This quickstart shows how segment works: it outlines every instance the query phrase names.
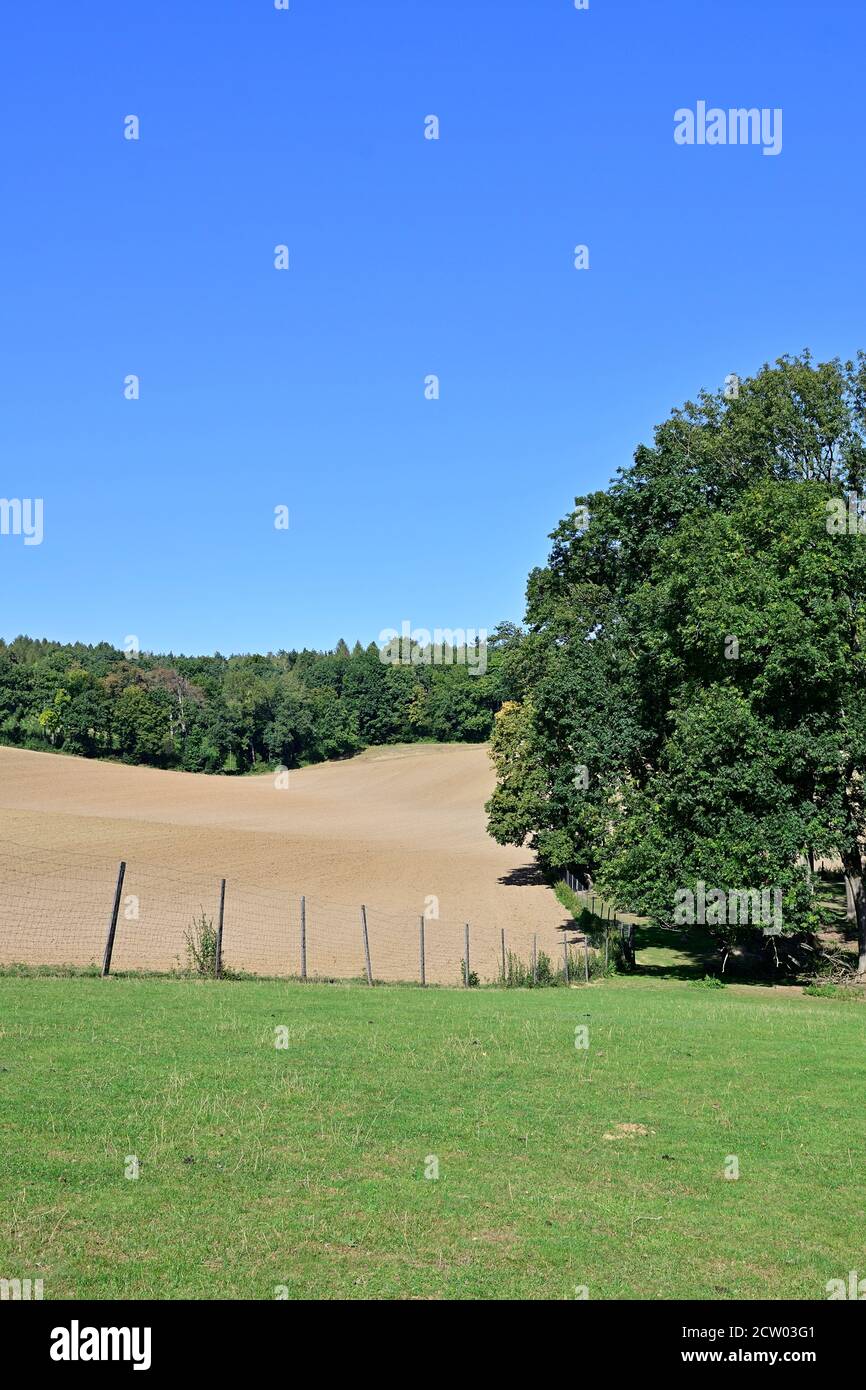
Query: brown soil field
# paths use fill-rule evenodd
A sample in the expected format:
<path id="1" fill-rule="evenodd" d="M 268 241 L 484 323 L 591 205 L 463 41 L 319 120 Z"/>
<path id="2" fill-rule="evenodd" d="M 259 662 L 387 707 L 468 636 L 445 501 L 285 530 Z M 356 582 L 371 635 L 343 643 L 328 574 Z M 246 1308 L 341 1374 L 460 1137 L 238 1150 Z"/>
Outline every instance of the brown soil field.
<path id="1" fill-rule="evenodd" d="M 360 904 L 366 905 L 373 976 L 383 980 L 420 978 L 420 918 L 423 914 L 427 981 L 459 984 L 464 953 L 464 923 L 470 922 L 470 966 L 484 979 L 496 978 L 504 928 L 507 947 L 528 961 L 536 934 L 539 949 L 561 957 L 562 930 L 568 919 L 551 890 L 539 880 L 530 851 L 498 846 L 486 833 L 484 803 L 494 786 L 487 748 L 463 745 L 414 745 L 369 750 L 358 758 L 289 772 L 288 786 L 278 787 L 273 776 L 231 778 L 163 771 L 0 747 L 0 962 L 87 964 L 101 958 L 119 861 L 127 862 L 114 961 L 115 969 L 164 968 L 186 964 L 185 934 L 198 914 L 217 917 L 220 879 L 226 878 L 224 957 L 229 968 L 298 975 L 301 961 L 300 900 L 305 898 L 308 975 L 354 978 L 365 971 Z"/>

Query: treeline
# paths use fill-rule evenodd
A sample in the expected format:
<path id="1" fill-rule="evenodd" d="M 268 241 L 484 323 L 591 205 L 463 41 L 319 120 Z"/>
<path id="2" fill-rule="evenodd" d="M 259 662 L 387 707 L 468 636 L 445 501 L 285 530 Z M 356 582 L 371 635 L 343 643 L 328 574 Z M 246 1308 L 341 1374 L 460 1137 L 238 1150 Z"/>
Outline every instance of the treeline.
<path id="1" fill-rule="evenodd" d="M 866 358 L 817 364 L 806 354 L 779 362 L 672 412 L 607 489 L 582 497 L 553 533 L 549 564 L 528 578 L 526 634 L 505 653 L 506 682 L 517 694 L 497 715 L 493 747 L 498 784 L 488 807 L 491 833 L 503 843 L 532 843 L 546 867 L 590 874 L 607 896 L 662 923 L 686 923 L 689 900 L 710 903 L 697 920 L 730 940 L 738 935 L 731 905 L 742 902 L 744 890 L 778 894 L 785 930 L 819 926 L 814 856 L 839 856 L 844 864 L 851 912 L 857 914 L 861 973 L 866 971 L 866 894 L 863 856 L 866 808 Z"/>
<path id="2" fill-rule="evenodd" d="M 0 742 L 37 749 L 53 749 L 90 757 L 115 757 L 126 762 L 212 773 L 242 773 L 264 763 L 289 767 L 349 756 L 370 745 L 418 741 L 484 741 L 490 736 L 494 714 L 503 701 L 502 654 L 514 631 L 505 627 L 492 636 L 483 675 L 452 661 L 447 648 L 439 665 L 425 663 L 423 650 L 413 648 L 408 664 L 384 664 L 376 644 L 351 650 L 342 639 L 332 652 L 284 651 L 266 655 L 192 657 L 145 653 L 131 657 L 109 644 L 63 644 L 21 636 L 10 643 L 0 640 Z"/>

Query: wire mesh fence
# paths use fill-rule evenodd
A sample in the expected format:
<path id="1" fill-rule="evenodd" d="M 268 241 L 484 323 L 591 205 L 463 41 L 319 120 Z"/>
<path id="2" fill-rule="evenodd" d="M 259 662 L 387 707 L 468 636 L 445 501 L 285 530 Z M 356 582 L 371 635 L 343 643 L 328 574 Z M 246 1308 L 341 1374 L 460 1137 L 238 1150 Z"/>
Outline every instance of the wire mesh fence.
<path id="1" fill-rule="evenodd" d="M 531 927 L 450 920 L 398 912 L 368 904 L 330 901 L 295 890 L 202 872 L 190 873 L 146 863 L 122 863 L 105 854 L 83 857 L 66 848 L 49 849 L 5 841 L 0 848 L 0 965 L 110 968 L 111 972 L 201 972 L 194 948 L 220 933 L 221 950 L 213 962 L 214 973 L 319 979 L 345 979 L 449 985 L 494 982 L 503 978 L 509 953 L 528 963 L 541 951 L 559 960 L 563 932 L 548 924 Z"/>
<path id="2" fill-rule="evenodd" d="M 608 934 L 605 943 L 605 958 L 608 958 L 610 942 L 609 934 L 611 921 L 618 939 L 624 962 L 630 968 L 634 968 L 636 963 L 635 946 L 635 925 L 633 920 L 627 920 L 619 915 L 619 911 L 593 890 L 591 878 L 584 881 L 573 870 L 566 868 L 563 872 L 562 881 L 578 899 L 582 899 L 582 905 L 592 918 L 596 918 L 605 925 L 605 930 Z"/>

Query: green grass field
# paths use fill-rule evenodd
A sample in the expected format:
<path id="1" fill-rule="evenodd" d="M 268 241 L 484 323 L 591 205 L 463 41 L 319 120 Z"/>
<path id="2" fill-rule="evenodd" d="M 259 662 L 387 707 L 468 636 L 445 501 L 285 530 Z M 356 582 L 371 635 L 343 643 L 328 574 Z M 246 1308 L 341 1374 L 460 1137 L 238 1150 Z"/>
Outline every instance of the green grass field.
<path id="1" fill-rule="evenodd" d="M 163 980 L 0 978 L 0 1278 L 43 1278 L 45 1298 L 273 1298 L 279 1285 L 293 1298 L 571 1298 L 585 1285 L 591 1298 L 824 1299 L 826 1281 L 866 1267 L 863 1180 L 864 1008 L 782 989 L 701 989 L 684 980 L 635 977 L 566 990 L 504 991 Z M 589 1050 L 575 1048 L 575 1028 L 589 1026 Z M 739 1180 L 723 1176 L 730 1155 L 739 1159 Z M 425 1178 L 425 1162 L 437 1156 L 439 1180 Z M 139 1159 L 140 1177 L 124 1177 L 130 1155 Z M 274 1047 L 278 1026 L 288 1029 L 286 1049 Z"/>

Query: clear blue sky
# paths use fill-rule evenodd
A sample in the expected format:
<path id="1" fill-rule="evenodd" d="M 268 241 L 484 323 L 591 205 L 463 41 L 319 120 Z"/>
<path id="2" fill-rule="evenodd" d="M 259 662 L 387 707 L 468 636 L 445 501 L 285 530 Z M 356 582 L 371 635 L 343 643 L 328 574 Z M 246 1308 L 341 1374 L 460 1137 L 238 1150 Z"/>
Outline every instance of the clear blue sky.
<path id="1" fill-rule="evenodd" d="M 224 653 L 375 640 L 386 626 L 487 627 L 522 616 L 526 574 L 547 556 L 547 535 L 580 492 L 604 484 L 673 405 L 785 351 L 847 356 L 866 343 L 866 161 L 862 75 L 866 22 L 860 1 L 746 0 L 592 0 L 584 13 L 567 0 L 295 0 L 286 14 L 266 0 L 96 2 L 8 7 L 0 63 L 3 157 L 0 497 L 44 498 L 44 543 L 0 535 L 1 633 L 119 643 L 136 633 L 144 649 Z M 673 112 L 697 104 L 783 108 L 783 152 L 675 145 Z M 576 243 L 590 246 L 590 271 L 572 268 Z M 290 246 L 290 271 L 272 268 L 277 243 Z M 124 400 L 123 379 L 140 375 L 141 400 Z M 140 116 L 140 141 L 122 138 L 126 115 Z M 273 508 L 290 507 L 290 531 L 274 530 Z M 424 378 L 441 377 L 441 399 L 424 400 Z M 440 141 L 424 140 L 424 117 L 440 118 Z"/>

